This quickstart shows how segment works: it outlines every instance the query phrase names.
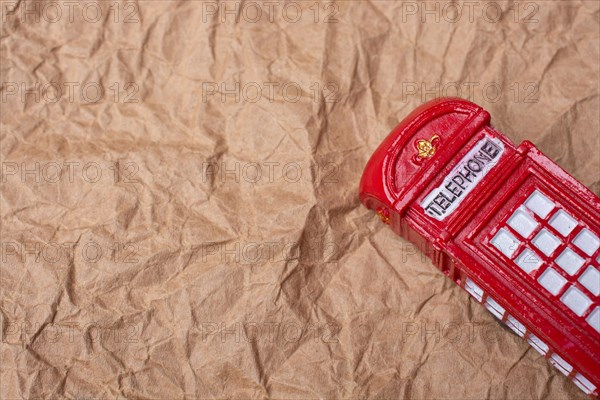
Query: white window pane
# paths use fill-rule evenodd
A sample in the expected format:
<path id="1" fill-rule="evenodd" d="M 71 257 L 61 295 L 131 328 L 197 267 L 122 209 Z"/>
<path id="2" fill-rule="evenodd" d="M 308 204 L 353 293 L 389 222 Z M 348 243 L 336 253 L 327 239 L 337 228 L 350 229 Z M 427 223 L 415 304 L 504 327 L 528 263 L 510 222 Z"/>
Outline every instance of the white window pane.
<path id="1" fill-rule="evenodd" d="M 515 332 L 518 336 L 523 337 L 526 331 L 526 329 L 524 325 L 519 322 L 513 317 L 509 315 L 506 322 L 508 327 Z"/>
<path id="2" fill-rule="evenodd" d="M 586 320 L 596 331 L 600 332 L 600 306 L 599 306 L 595 308 L 595 309 L 588 317 Z"/>
<path id="3" fill-rule="evenodd" d="M 600 239 L 593 233 L 587 229 L 583 229 L 575 238 L 573 241 L 574 244 L 589 256 L 593 255 L 600 245 Z"/>
<path id="4" fill-rule="evenodd" d="M 557 265 L 559 266 L 570 275 L 574 275 L 581 267 L 584 263 L 584 259 L 582 258 L 569 248 L 566 248 L 555 260 Z"/>
<path id="5" fill-rule="evenodd" d="M 573 367 L 561 357 L 557 354 L 555 353 L 550 357 L 549 361 L 563 373 L 563 374 L 567 375 L 572 371 Z"/>
<path id="6" fill-rule="evenodd" d="M 529 344 L 533 347 L 543 356 L 546 354 L 549 349 L 548 345 L 546 344 L 540 339 L 536 336 L 532 334 L 530 334 L 528 341 Z"/>
<path id="7" fill-rule="evenodd" d="M 561 235 L 566 236 L 574 229 L 578 222 L 569 214 L 562 210 L 558 210 L 552 217 L 549 221 L 549 224 L 561 234 Z"/>
<path id="8" fill-rule="evenodd" d="M 579 373 L 576 373 L 573 379 L 573 382 L 581 389 L 587 394 L 591 394 L 596 388 L 596 386 L 589 381 L 589 380 Z"/>
<path id="9" fill-rule="evenodd" d="M 548 267 L 540 276 L 537 281 L 553 295 L 557 295 L 566 283 L 566 279 L 553 269 Z"/>
<path id="10" fill-rule="evenodd" d="M 517 258 L 515 261 L 516 264 L 527 273 L 531 273 L 533 271 L 539 268 L 542 262 L 535 252 L 528 248 L 525 248 Z"/>
<path id="11" fill-rule="evenodd" d="M 590 265 L 579 278 L 579 282 L 585 287 L 592 293 L 596 296 L 600 295 L 600 273 L 597 269 Z"/>
<path id="12" fill-rule="evenodd" d="M 561 301 L 566 305 L 574 312 L 579 316 L 582 316 L 590 305 L 593 303 L 583 292 L 576 288 L 577 287 L 572 286 L 565 292 L 561 298 Z"/>
<path id="13" fill-rule="evenodd" d="M 519 208 L 514 212 L 512 216 L 508 219 L 507 224 L 511 227 L 523 237 L 528 238 L 531 234 L 537 227 L 539 225 L 537 221 L 523 208 Z"/>
<path id="14" fill-rule="evenodd" d="M 477 301 L 481 301 L 482 299 L 483 294 L 483 290 L 471 280 L 468 277 L 465 282 L 465 287 L 466 291 L 474 297 Z"/>
<path id="15" fill-rule="evenodd" d="M 553 202 L 540 192 L 536 190 L 525 202 L 525 206 L 542 218 L 545 218 L 554 208 L 554 202 Z"/>
<path id="16" fill-rule="evenodd" d="M 551 233 L 546 229 L 542 229 L 535 237 L 531 242 L 543 253 L 548 256 L 552 254 L 555 249 L 560 245 L 561 241 L 556 236 Z"/>
<path id="17" fill-rule="evenodd" d="M 501 306 L 493 299 L 489 296 L 486 300 L 485 307 L 495 316 L 499 319 L 502 319 L 505 311 L 505 309 Z"/>
<path id="18" fill-rule="evenodd" d="M 510 232 L 503 228 L 501 228 L 491 240 L 492 245 L 502 252 L 505 255 L 510 258 L 511 258 L 520 243 Z"/>

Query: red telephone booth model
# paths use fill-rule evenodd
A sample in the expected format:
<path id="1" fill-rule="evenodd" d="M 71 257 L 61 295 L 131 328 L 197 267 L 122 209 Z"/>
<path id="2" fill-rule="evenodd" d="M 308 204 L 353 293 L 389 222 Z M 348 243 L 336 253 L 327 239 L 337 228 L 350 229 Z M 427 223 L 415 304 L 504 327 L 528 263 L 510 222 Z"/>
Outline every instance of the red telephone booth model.
<path id="1" fill-rule="evenodd" d="M 527 141 L 517 147 L 501 133 L 490 127 L 490 114 L 476 104 L 460 99 L 438 99 L 419 107 L 398 125 L 376 150 L 366 166 L 360 185 L 360 199 L 367 208 L 372 209 L 398 234 L 415 244 L 428 255 L 439 269 L 531 345 L 586 393 L 598 397 L 600 383 L 600 199 Z"/>

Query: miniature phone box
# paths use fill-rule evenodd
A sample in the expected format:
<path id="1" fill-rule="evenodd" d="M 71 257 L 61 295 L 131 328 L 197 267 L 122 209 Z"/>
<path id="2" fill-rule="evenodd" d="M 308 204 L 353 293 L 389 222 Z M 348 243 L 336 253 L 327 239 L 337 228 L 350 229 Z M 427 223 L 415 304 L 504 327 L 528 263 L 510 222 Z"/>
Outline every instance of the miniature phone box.
<path id="1" fill-rule="evenodd" d="M 419 246 L 440 270 L 532 346 L 587 394 L 598 398 L 600 379 L 600 199 L 526 140 L 518 147 L 490 125 L 490 114 L 474 103 L 460 99 L 447 98 L 434 100 L 419 107 L 400 123 L 379 146 L 368 162 L 360 183 L 360 200 L 368 208 L 373 210 L 399 235 Z"/>

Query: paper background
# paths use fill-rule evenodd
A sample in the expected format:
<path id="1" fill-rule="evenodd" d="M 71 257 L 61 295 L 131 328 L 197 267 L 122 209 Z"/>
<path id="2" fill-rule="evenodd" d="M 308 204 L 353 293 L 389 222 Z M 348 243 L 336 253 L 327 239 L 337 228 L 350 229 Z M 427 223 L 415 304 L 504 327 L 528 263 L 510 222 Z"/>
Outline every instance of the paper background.
<path id="1" fill-rule="evenodd" d="M 363 166 L 377 145 L 404 116 L 424 101 L 440 95 L 459 95 L 483 105 L 492 114 L 492 123 L 516 143 L 528 139 L 598 195 L 599 191 L 599 7 L 597 1 L 458 3 L 458 10 L 444 2 L 351 1 L 335 3 L 293 2 L 255 3 L 183 1 L 38 3 L 3 1 L 1 39 L 2 275 L 1 398 L 250 398 L 585 399 L 585 395 L 532 349 L 442 275 L 428 261 L 359 204 L 357 188 Z M 96 100 L 98 86 L 105 92 Z"/>

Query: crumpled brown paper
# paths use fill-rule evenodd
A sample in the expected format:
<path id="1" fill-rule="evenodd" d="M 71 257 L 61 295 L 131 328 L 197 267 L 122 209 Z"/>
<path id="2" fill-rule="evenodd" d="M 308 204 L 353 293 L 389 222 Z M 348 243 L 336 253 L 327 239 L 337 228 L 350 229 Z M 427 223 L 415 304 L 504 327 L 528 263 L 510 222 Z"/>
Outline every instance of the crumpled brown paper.
<path id="1" fill-rule="evenodd" d="M 192 1 L 60 2 L 2 1 L 1 58 L 2 255 L 1 296 L 2 332 L 0 398 L 102 398 L 248 398 L 583 399 L 586 395 L 434 268 L 428 260 L 358 203 L 357 187 L 364 164 L 381 140 L 413 108 L 434 97 L 459 95 L 479 103 L 491 112 L 493 124 L 517 143 L 529 139 L 593 191 L 600 193 L 598 2 L 406 2 L 376 1 L 327 3 L 303 2 L 212 2 Z"/>

